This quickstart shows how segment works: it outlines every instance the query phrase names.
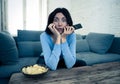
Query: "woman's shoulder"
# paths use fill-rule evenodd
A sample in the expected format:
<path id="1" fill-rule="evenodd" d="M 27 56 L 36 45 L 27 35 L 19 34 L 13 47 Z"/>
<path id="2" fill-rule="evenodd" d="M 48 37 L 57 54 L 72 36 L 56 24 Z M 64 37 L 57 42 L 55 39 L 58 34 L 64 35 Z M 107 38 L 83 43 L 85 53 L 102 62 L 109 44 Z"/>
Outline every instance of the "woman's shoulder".
<path id="1" fill-rule="evenodd" d="M 48 34 L 46 32 L 42 32 L 40 36 L 41 37 L 48 37 Z"/>
<path id="2" fill-rule="evenodd" d="M 40 38 L 43 39 L 50 39 L 50 35 L 45 32 L 43 32 L 42 34 L 41 32 Z"/>

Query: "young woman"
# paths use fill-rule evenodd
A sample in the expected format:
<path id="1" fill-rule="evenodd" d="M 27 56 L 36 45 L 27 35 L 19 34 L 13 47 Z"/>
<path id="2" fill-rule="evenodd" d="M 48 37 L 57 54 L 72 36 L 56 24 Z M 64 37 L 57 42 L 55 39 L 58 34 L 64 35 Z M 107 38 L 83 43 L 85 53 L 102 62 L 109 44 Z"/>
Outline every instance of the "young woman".
<path id="1" fill-rule="evenodd" d="M 43 32 L 40 36 L 41 43 L 43 52 L 43 56 L 44 56 L 45 63 L 51 70 L 55 70 L 60 67 L 72 68 L 75 65 L 76 61 L 76 34 L 74 32 L 73 22 L 71 16 L 69 12 L 66 8 L 57 8 L 49 15 L 48 20 L 47 26 L 45 32 Z M 85 63 L 82 64 L 85 65 Z"/>

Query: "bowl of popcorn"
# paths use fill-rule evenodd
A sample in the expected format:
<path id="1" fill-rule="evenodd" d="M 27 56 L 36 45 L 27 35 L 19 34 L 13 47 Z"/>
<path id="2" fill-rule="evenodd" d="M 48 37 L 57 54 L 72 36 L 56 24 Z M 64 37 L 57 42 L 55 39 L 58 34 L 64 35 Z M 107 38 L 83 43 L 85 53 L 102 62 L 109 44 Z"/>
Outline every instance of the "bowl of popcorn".
<path id="1" fill-rule="evenodd" d="M 22 72 L 25 76 L 30 77 L 40 77 L 46 73 L 48 72 L 48 68 L 44 65 L 35 64 L 33 65 L 26 66 L 22 68 Z"/>

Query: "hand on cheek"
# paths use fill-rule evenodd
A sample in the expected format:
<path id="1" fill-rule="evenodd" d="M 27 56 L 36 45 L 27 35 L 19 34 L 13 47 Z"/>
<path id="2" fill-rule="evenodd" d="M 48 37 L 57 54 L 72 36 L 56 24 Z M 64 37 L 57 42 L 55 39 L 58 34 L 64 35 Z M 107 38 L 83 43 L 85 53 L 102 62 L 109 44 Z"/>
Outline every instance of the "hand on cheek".
<path id="1" fill-rule="evenodd" d="M 66 26 L 64 29 L 64 31 L 61 36 L 62 38 L 62 42 L 65 42 L 66 40 L 66 36 L 74 32 L 74 28 L 71 26 Z"/>
<path id="2" fill-rule="evenodd" d="M 64 30 L 63 34 L 67 35 L 73 33 L 74 32 L 74 28 L 71 26 L 66 26 L 65 28 L 64 26 Z"/>
<path id="3" fill-rule="evenodd" d="M 56 37 L 60 36 L 60 34 L 56 28 L 55 29 L 55 24 L 53 23 L 51 23 L 48 27 L 51 31 Z"/>

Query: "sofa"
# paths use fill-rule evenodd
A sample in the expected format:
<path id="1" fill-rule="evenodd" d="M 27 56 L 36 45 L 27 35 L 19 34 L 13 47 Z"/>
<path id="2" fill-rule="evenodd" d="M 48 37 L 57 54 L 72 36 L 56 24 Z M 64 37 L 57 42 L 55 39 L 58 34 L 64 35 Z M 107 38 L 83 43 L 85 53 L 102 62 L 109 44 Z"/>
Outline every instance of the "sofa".
<path id="1" fill-rule="evenodd" d="M 44 60 L 42 56 L 41 57 L 42 50 L 40 40 L 40 33 L 41 35 L 42 31 L 22 30 L 18 30 L 17 32 L 17 36 L 12 36 L 7 32 L 0 32 L 0 84 L 8 84 L 8 82 L 10 78 L 13 73 L 16 73 L 21 71 L 22 67 L 29 65 L 32 65 L 37 63 L 38 58 L 42 61 L 38 61 L 42 64 L 44 63 Z M 76 55 L 77 59 L 83 60 L 89 66 L 96 64 L 109 62 L 120 61 L 120 37 L 116 37 L 112 34 L 100 33 L 91 32 L 87 35 L 84 35 L 76 34 Z"/>

